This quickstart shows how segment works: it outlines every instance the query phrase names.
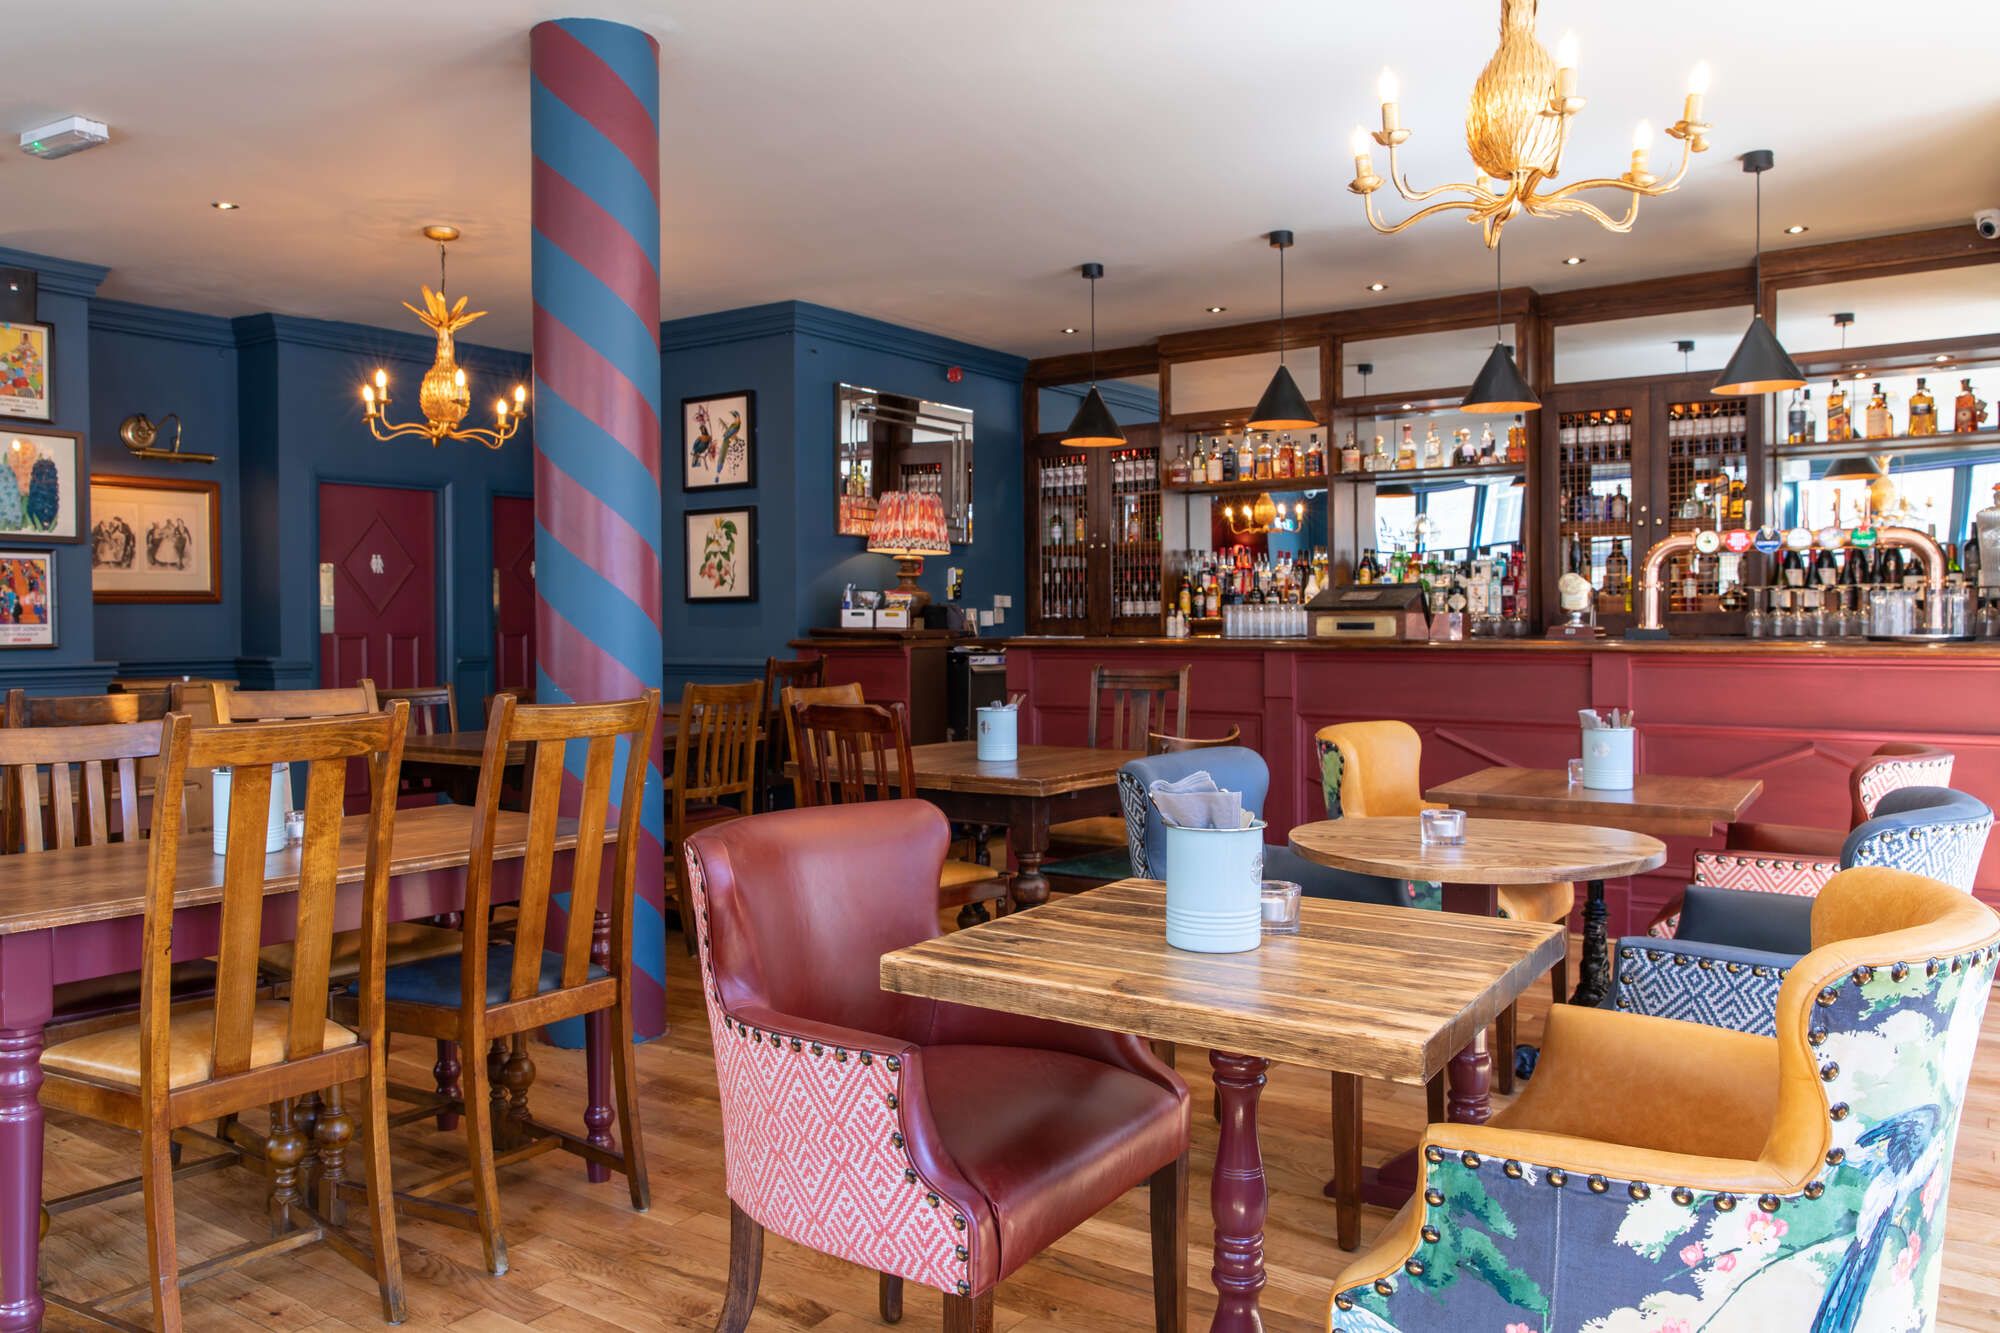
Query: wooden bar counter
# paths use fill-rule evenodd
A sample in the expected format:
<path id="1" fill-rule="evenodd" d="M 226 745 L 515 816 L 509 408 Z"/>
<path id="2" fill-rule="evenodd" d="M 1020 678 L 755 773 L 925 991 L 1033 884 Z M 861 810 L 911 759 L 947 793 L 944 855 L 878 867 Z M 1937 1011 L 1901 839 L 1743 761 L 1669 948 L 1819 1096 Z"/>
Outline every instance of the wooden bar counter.
<path id="1" fill-rule="evenodd" d="M 1196 736 L 1224 735 L 1233 724 L 1270 765 L 1273 778 L 1266 811 L 1276 842 L 1293 825 L 1325 817 L 1313 735 L 1330 723 L 1385 718 L 1408 720 L 1424 737 L 1422 780 L 1426 788 L 1495 765 L 1559 769 L 1579 753 L 1579 708 L 1634 709 L 1640 772 L 1761 778 L 1765 789 L 1747 819 L 1845 829 L 1849 815 L 1848 774 L 1855 763 L 1885 740 L 1920 741 L 1955 751 L 1954 786 L 2000 806 L 2000 641 L 1939 645 L 1727 639 L 1571 642 L 1536 639 L 1478 639 L 1452 644 L 1281 639 L 1020 637 L 1007 641 L 1008 688 L 1026 693 L 1023 743 L 1083 743 L 1091 666 L 1193 666 L 1189 731 Z M 1640 931 L 1689 879 L 1693 850 L 1716 840 L 1672 838 L 1666 865 L 1629 883 L 1607 885 L 1612 934 Z M 1980 868 L 1978 894 L 2000 905 L 2000 839 L 1993 841 Z"/>

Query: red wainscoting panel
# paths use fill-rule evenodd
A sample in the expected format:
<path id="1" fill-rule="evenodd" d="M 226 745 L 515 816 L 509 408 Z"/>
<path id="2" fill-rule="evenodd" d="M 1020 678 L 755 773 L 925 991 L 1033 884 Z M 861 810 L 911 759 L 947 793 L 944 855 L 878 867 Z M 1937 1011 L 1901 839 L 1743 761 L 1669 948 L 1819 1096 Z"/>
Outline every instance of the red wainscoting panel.
<path id="1" fill-rule="evenodd" d="M 1236 724 L 1273 770 L 1267 814 L 1275 840 L 1293 825 L 1323 816 L 1313 736 L 1322 725 L 1344 721 L 1399 717 L 1424 737 L 1423 781 L 1430 786 L 1495 764 L 1557 768 L 1578 753 L 1578 709 L 1634 708 L 1639 728 L 1637 759 L 1644 772 L 1760 777 L 1766 790 L 1748 815 L 1754 820 L 1844 828 L 1849 815 L 1848 775 L 1854 763 L 1884 741 L 1918 741 L 1950 748 L 1957 755 L 1953 785 L 2000 807 L 2000 660 L 1968 651 L 1850 648 L 1762 653 L 1743 647 L 1692 653 L 1683 645 L 1637 646 L 1266 647 L 1212 640 L 1118 644 L 1015 639 L 1008 650 L 1008 687 L 1029 695 L 1024 740 L 1079 744 L 1084 736 L 1090 669 L 1098 662 L 1130 667 L 1193 664 L 1190 732 L 1214 736 Z M 1649 875 L 1607 886 L 1613 933 L 1637 933 L 1686 883 L 1694 849 L 1719 842 L 1670 839 L 1668 863 Z M 1980 896 L 2000 905 L 2000 838 L 1989 846 L 1978 880 Z"/>

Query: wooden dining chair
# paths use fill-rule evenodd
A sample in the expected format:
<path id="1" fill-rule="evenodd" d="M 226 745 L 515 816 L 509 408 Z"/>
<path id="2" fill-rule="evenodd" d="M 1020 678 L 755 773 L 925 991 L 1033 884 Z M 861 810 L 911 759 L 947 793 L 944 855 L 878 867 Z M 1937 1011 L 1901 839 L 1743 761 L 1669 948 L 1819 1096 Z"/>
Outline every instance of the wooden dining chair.
<path id="1" fill-rule="evenodd" d="M 825 686 L 826 661 L 823 657 L 795 660 L 767 658 L 764 681 L 762 733 L 764 738 L 762 771 L 758 795 L 760 810 L 776 809 L 777 793 L 790 782 L 784 768 L 797 754 L 783 715 L 785 691 L 798 688 L 816 688 Z"/>
<path id="2" fill-rule="evenodd" d="M 1100 665 L 1092 667 L 1087 716 L 1086 745 L 1152 753 L 1150 737 L 1156 732 L 1177 737 L 1187 734 L 1191 664 L 1175 668 L 1125 668 Z M 1049 829 L 1050 848 L 1064 855 L 1125 849 L 1127 841 L 1126 822 L 1122 816 L 1094 816 L 1058 822 Z M 1100 722 L 1108 722 L 1108 730 L 1101 730 Z"/>
<path id="3" fill-rule="evenodd" d="M 128 1301 L 150 1296 L 154 1329 L 181 1330 L 180 1288 L 184 1282 L 322 1241 L 375 1277 L 386 1320 L 400 1323 L 405 1307 L 388 1158 L 382 992 L 396 782 L 407 724 L 406 707 L 390 713 L 248 728 L 193 728 L 185 715 L 172 714 L 162 723 L 162 778 L 177 783 L 190 766 L 230 767 L 234 786 L 219 910 L 220 962 L 215 1003 L 196 1009 L 173 1009 L 169 975 L 174 949 L 177 872 L 184 839 L 177 803 L 157 804 L 144 894 L 142 995 L 138 1016 L 119 1026 L 48 1046 L 41 1057 L 43 1105 L 139 1133 L 149 1281 L 91 1303 L 47 1290 L 48 1303 L 112 1327 L 137 1328 L 112 1312 Z M 270 1167 L 270 1240 L 239 1246 L 182 1272 L 175 1229 L 173 1139 L 198 1124 L 262 1105 L 272 1110 L 261 1154 Z M 275 763 L 307 764 L 305 839 L 297 858 L 296 915 L 300 977 L 287 1000 L 260 998 L 257 963 L 266 907 L 266 809 Z M 362 759 L 371 778 L 360 907 L 365 937 L 356 1017 L 351 1025 L 330 1019 L 325 975 L 332 942 L 347 762 Z M 371 1238 L 348 1237 L 341 1194 L 357 1120 L 363 1139 L 363 1180 Z M 324 1096 L 310 1141 L 293 1116 L 293 1102 L 312 1093 Z M 302 1193 L 299 1167 L 310 1152 L 317 1156 L 316 1199 Z M 101 1188 L 50 1203 L 52 1213 L 108 1196 Z M 178 1168 L 186 1175 L 236 1158 L 234 1150 L 217 1157 Z M 359 1084 L 358 1116 L 347 1109 L 343 1089 Z"/>
<path id="4" fill-rule="evenodd" d="M 331 717 L 379 711 L 378 697 L 372 679 L 363 678 L 353 686 L 315 689 L 248 691 L 232 687 L 216 687 L 216 718 L 222 724 Z"/>
<path id="5" fill-rule="evenodd" d="M 1151 756 L 1236 746 L 1240 744 L 1240 726 L 1232 725 L 1226 735 L 1209 738 L 1198 738 L 1149 732 L 1146 739 L 1146 753 Z"/>
<path id="6" fill-rule="evenodd" d="M 497 1167 L 560 1149 L 626 1176 L 634 1209 L 650 1206 L 633 1053 L 632 945 L 643 788 L 659 706 L 658 690 L 648 689 L 637 699 L 608 703 L 527 706 L 499 694 L 486 728 L 466 882 L 463 949 L 452 956 L 387 968 L 384 983 L 387 1030 L 455 1042 L 464 1051 L 482 1051 L 499 1042 L 485 1063 L 468 1061 L 458 1098 L 416 1097 L 432 1111 L 446 1106 L 463 1120 L 467 1164 L 397 1196 L 410 1212 L 478 1231 L 489 1273 L 505 1274 L 508 1262 L 499 1213 Z M 597 1022 L 613 1063 L 618 1146 L 594 1124 L 585 1138 L 532 1119 L 527 1106 L 534 1068 L 526 1049 L 527 1034 L 545 1025 L 576 1018 Z M 496 822 L 510 745 L 527 745 L 528 830 L 514 932 L 504 941 L 489 938 Z M 575 847 L 563 885 L 555 882 L 557 820 L 563 800 L 566 752 L 574 742 L 580 754 Z M 615 792 L 618 807 L 615 856 L 609 884 L 602 882 L 608 809 Z M 475 1202 L 469 1209 L 437 1196 L 469 1178 Z M 613 776 L 621 741 L 626 749 L 622 775 Z"/>
<path id="7" fill-rule="evenodd" d="M 456 733 L 459 729 L 454 684 L 448 683 L 426 686 L 379 688 L 374 691 L 379 706 L 384 706 L 401 698 L 409 703 L 412 717 L 411 732 L 416 735 L 430 735 Z"/>
<path id="8" fill-rule="evenodd" d="M 813 806 L 913 798 L 916 792 L 905 705 L 897 702 L 887 705 L 796 704 L 792 727 L 799 740 L 797 766 L 804 795 L 800 805 Z M 988 910 L 1005 913 L 1007 902 L 1006 876 L 981 862 L 947 856 L 939 875 L 939 904 L 942 909 L 959 908 L 957 923 L 962 928 L 990 919 Z"/>
<path id="9" fill-rule="evenodd" d="M 858 705 L 866 703 L 861 685 L 852 681 L 833 685 L 801 686 L 785 686 L 781 692 L 781 714 L 787 749 L 792 758 L 794 772 L 791 778 L 795 806 L 802 807 L 809 803 L 804 784 L 803 774 L 796 764 L 800 744 L 797 732 L 796 711 L 801 705 Z"/>
<path id="10" fill-rule="evenodd" d="M 9 729 L 119 725 L 159 719 L 166 714 L 166 696 L 115 693 L 65 696 L 30 696 L 24 688 L 8 688 L 0 715 L 0 726 Z M 0 796 L 0 852 L 13 853 L 27 848 L 26 823 L 38 823 L 41 845 L 47 845 L 52 833 L 48 819 L 53 812 L 44 789 L 23 789 L 9 782 Z M 143 825 L 120 822 L 119 829 L 136 830 Z M 122 801 L 115 806 L 115 813 L 123 814 Z"/>
<path id="11" fill-rule="evenodd" d="M 695 950 L 694 921 L 680 866 L 685 837 L 703 827 L 748 815 L 753 811 L 759 770 L 757 760 L 763 693 L 761 680 L 737 684 L 687 685 L 681 697 L 674 747 L 674 766 L 668 793 L 669 837 L 668 855 L 676 907 L 689 955 Z"/>

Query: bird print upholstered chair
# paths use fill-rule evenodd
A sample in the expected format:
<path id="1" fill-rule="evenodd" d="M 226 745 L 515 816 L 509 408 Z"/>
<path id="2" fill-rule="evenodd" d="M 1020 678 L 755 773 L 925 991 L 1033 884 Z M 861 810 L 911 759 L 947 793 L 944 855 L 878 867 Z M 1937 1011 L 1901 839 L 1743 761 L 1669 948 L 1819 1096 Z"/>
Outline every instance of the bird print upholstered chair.
<path id="1" fill-rule="evenodd" d="M 1420 1147 L 1418 1193 L 1365 1254 L 1337 1277 L 1327 1325 L 1338 1333 L 1486 1330 L 1752 1330 L 1756 1333 L 1928 1330 L 1935 1324 L 1954 1137 L 2000 948 L 2000 916 L 1956 887 L 1900 870 L 1864 866 L 1839 872 L 1812 904 L 1813 950 L 1793 968 L 1780 993 L 1775 1037 L 1577 1006 L 1558 1006 L 1551 1015 L 1538 1074 L 1520 1096 L 1485 1125 L 1431 1124 Z"/>
<path id="2" fill-rule="evenodd" d="M 1622 939 L 1614 951 L 1614 981 L 1605 1004 L 1630 1012 L 1710 1024 L 1762 1035 L 1775 1033 L 1775 1002 L 1787 972 L 1811 946 L 1812 897 L 1785 892 L 1736 890 L 1696 884 L 1688 888 L 1677 934 L 1670 939 L 1639 936 Z M 1993 812 L 1975 797 L 1949 788 L 1911 787 L 1890 792 L 1876 805 L 1876 815 L 1848 834 L 1838 863 L 1841 867 L 1886 866 L 1922 874 L 1969 893 L 1993 825 Z"/>
<path id="3" fill-rule="evenodd" d="M 1061 1237 L 1142 1183 L 1151 1189 L 1155 1304 L 1160 1328 L 1182 1327 L 1189 1115 L 1186 1085 L 1137 1038 L 887 992 L 880 986 L 881 955 L 937 936 L 937 884 L 950 833 L 942 813 L 925 801 L 893 800 L 773 812 L 710 827 L 691 836 L 684 853 L 719 1090 L 731 1225 L 730 1285 L 717 1329 L 741 1333 L 755 1305 L 764 1231 L 879 1272 L 883 1318 L 899 1318 L 906 1279 L 942 1290 L 946 1330 L 991 1333 L 995 1286 Z"/>

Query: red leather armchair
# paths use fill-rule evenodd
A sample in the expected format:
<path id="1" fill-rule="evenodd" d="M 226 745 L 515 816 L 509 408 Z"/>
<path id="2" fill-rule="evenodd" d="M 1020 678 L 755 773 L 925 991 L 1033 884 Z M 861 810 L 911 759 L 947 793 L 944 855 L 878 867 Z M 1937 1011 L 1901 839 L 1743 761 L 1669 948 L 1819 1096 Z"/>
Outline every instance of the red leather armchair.
<path id="1" fill-rule="evenodd" d="M 1151 1187 L 1157 1326 L 1178 1332 L 1184 1321 L 1188 1108 L 1186 1086 L 1136 1038 L 894 994 L 878 985 L 881 954 L 937 935 L 936 882 L 950 836 L 944 816 L 924 801 L 790 810 L 727 823 L 690 836 L 685 854 L 718 1078 L 732 1223 L 730 1285 L 718 1328 L 733 1333 L 746 1325 L 756 1298 L 764 1230 L 880 1272 L 883 1318 L 899 1319 L 905 1278 L 943 1291 L 946 1330 L 989 1330 L 994 1287 L 1054 1241 L 1144 1181 Z"/>

